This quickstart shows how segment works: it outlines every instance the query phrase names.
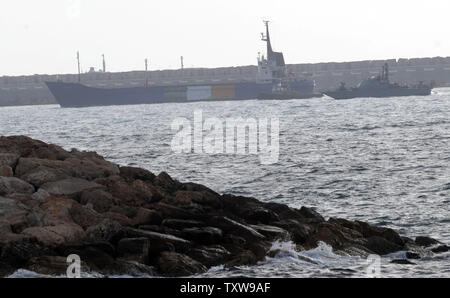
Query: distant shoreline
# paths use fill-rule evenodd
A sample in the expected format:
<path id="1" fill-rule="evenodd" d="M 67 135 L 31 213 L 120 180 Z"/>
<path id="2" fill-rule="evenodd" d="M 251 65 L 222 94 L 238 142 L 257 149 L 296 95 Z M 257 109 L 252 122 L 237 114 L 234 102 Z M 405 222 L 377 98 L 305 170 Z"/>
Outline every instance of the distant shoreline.
<path id="1" fill-rule="evenodd" d="M 381 65 L 387 62 L 391 70 L 391 80 L 398 83 L 410 85 L 416 84 L 420 81 L 429 82 L 434 81 L 436 87 L 443 87 L 450 86 L 450 57 L 436 57 L 434 58 L 397 59 L 366 61 L 317 63 L 311 64 L 292 64 L 287 66 L 289 70 L 300 76 L 305 75 L 313 78 L 316 82 L 316 91 L 321 92 L 337 88 L 341 82 L 345 82 L 347 86 L 355 86 L 362 80 L 379 72 Z M 79 77 L 75 74 L 53 75 L 44 75 L 16 76 L 0 76 L 0 106 L 29 105 L 56 104 L 55 100 L 45 85 L 44 81 L 55 81 L 59 79 L 65 82 L 77 82 Z M 200 84 L 207 84 L 224 82 L 229 83 L 255 80 L 257 70 L 257 66 L 247 66 L 212 68 L 190 68 L 174 70 L 163 70 L 149 71 L 149 85 L 175 85 L 195 83 Z M 133 87 L 145 85 L 145 71 L 128 71 L 126 72 L 104 73 L 100 72 L 82 73 L 82 83 L 94 87 Z"/>

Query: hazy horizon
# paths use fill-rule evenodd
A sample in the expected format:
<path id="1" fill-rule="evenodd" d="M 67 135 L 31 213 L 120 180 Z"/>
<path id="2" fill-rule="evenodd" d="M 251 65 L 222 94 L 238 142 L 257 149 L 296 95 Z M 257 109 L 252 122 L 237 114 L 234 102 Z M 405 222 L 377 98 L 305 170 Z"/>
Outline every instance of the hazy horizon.
<path id="1" fill-rule="evenodd" d="M 264 44 L 260 39 L 260 32 L 264 31 L 262 19 L 271 20 L 271 36 L 275 50 L 282 51 L 288 64 L 429 57 L 450 57 L 450 42 L 447 37 L 450 32 L 450 20 L 446 16 L 450 8 L 450 2 L 444 0 L 416 1 L 393 1 L 382 0 L 375 2 L 348 0 L 341 1 L 319 0 L 314 2 L 253 0 L 237 1 L 198 0 L 194 1 L 170 0 L 156 3 L 142 0 L 121 1 L 117 0 L 41 0 L 37 1 L 15 0 L 4 0 L 0 15 L 0 29 L 3 39 L 0 49 L 0 76 L 43 74 L 76 73 L 76 52 L 80 51 L 83 72 L 92 67 L 101 68 L 103 53 L 106 57 L 107 72 L 143 70 L 144 59 L 148 57 L 150 70 L 163 69 L 178 69 L 180 65 L 180 56 L 184 56 L 185 67 L 227 67 L 245 65 L 256 65 L 257 52 L 264 52 Z"/>

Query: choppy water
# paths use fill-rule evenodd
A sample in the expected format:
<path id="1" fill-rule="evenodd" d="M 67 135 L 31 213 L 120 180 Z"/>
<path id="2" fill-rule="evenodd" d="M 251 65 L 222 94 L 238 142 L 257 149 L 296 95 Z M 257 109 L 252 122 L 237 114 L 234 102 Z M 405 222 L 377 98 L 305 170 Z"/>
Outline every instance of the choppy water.
<path id="1" fill-rule="evenodd" d="M 144 167 L 156 173 L 164 170 L 181 181 L 192 181 L 207 185 L 216 191 L 255 197 L 262 200 L 284 203 L 294 207 L 307 206 L 316 208 L 322 215 L 361 220 L 396 229 L 404 236 L 428 235 L 450 243 L 450 89 L 437 89 L 431 96 L 421 97 L 335 101 L 327 98 L 281 101 L 248 101 L 99 107 L 70 109 L 62 109 L 58 106 L 14 107 L 0 108 L 0 135 L 26 135 L 65 147 L 97 151 L 108 159 L 120 164 Z M 256 118 L 278 117 L 280 121 L 280 155 L 278 164 L 262 165 L 257 155 L 239 155 L 173 154 L 170 144 L 175 133 L 171 129 L 171 122 L 178 117 L 193 119 L 194 110 L 203 110 L 203 117 L 233 117 Z M 298 253 L 283 244 L 288 253 L 253 267 L 230 270 L 215 268 L 206 275 L 217 276 L 356 276 L 364 273 L 365 260 L 336 256 L 325 246 L 309 252 Z M 392 256 L 383 258 L 382 273 L 386 276 L 450 276 L 450 259 L 448 253 L 434 258 L 419 261 L 417 266 L 387 265 Z M 315 264 L 299 258 L 305 254 L 315 260 Z"/>

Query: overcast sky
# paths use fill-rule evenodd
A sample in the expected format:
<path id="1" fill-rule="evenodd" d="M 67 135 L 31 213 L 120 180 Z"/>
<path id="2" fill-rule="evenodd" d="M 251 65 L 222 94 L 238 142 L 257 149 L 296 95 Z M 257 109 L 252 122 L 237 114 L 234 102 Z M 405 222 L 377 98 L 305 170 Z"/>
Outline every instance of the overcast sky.
<path id="1" fill-rule="evenodd" d="M 145 57 L 149 59 L 151 69 L 179 68 L 181 55 L 185 56 L 185 67 L 211 67 L 249 65 L 256 64 L 257 53 L 265 48 L 260 39 L 260 33 L 263 29 L 262 19 L 271 19 L 271 32 L 274 49 L 284 51 L 286 63 L 302 63 L 441 56 L 450 56 L 450 1 L 446 0 L 379 0 L 375 1 L 357 0 L 223 0 L 10 0 L 0 0 L 0 75 L 76 73 L 76 50 L 80 51 L 83 71 L 90 67 L 101 68 L 101 53 L 106 55 L 108 71 L 123 71 L 143 69 Z"/>

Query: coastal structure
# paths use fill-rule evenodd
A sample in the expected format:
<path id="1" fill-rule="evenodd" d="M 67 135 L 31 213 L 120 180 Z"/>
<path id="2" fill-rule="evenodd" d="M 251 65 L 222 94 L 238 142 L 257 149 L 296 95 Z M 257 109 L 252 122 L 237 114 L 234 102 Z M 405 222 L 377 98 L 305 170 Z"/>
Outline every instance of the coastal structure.
<path id="1" fill-rule="evenodd" d="M 346 62 L 336 62 L 305 64 L 286 64 L 287 70 L 298 75 L 310 76 L 316 82 L 316 91 L 321 92 L 337 88 L 341 82 L 345 82 L 347 87 L 353 87 L 366 78 L 379 73 L 379 69 L 384 63 L 388 63 L 390 70 L 390 78 L 392 82 L 402 84 L 413 85 L 422 81 L 426 83 L 434 82 L 436 87 L 450 87 L 450 57 L 436 57 L 432 58 L 399 59 Z M 172 70 L 156 70 L 148 72 L 148 86 L 160 85 L 177 86 L 187 84 L 204 84 L 249 82 L 254 80 L 258 70 L 257 66 L 239 66 L 235 67 L 207 68 L 187 68 Z M 78 74 L 61 74 L 59 75 L 6 76 L 0 76 L 0 106 L 50 104 L 56 104 L 56 100 L 45 85 L 44 81 L 78 82 Z M 127 87 L 146 86 L 146 71 L 119 72 L 104 72 L 82 73 L 81 82 L 86 86 L 107 88 L 114 87 Z"/>
<path id="2" fill-rule="evenodd" d="M 105 275 L 160 276 L 190 276 L 206 272 L 209 268 L 222 265 L 226 268 L 254 265 L 283 252 L 272 248 L 275 241 L 292 241 L 300 251 L 314 249 L 322 243 L 328 244 L 336 254 L 364 258 L 372 254 L 386 255 L 402 251 L 407 259 L 393 259 L 394 264 L 412 264 L 424 257 L 428 262 L 431 255 L 449 252 L 450 246 L 428 237 L 419 236 L 414 239 L 402 236 L 392 229 L 340 218 L 325 218 L 311 208 L 303 207 L 298 209 L 274 202 L 265 203 L 253 198 L 218 193 L 202 185 L 177 181 L 164 172 L 157 175 L 145 169 L 118 165 L 110 162 L 94 152 L 67 151 L 60 147 L 23 136 L 0 137 L 0 277 L 8 276 L 20 269 L 26 269 L 41 274 L 60 276 L 67 273 L 67 256 L 75 254 L 81 258 L 84 272 L 97 272 Z"/>

